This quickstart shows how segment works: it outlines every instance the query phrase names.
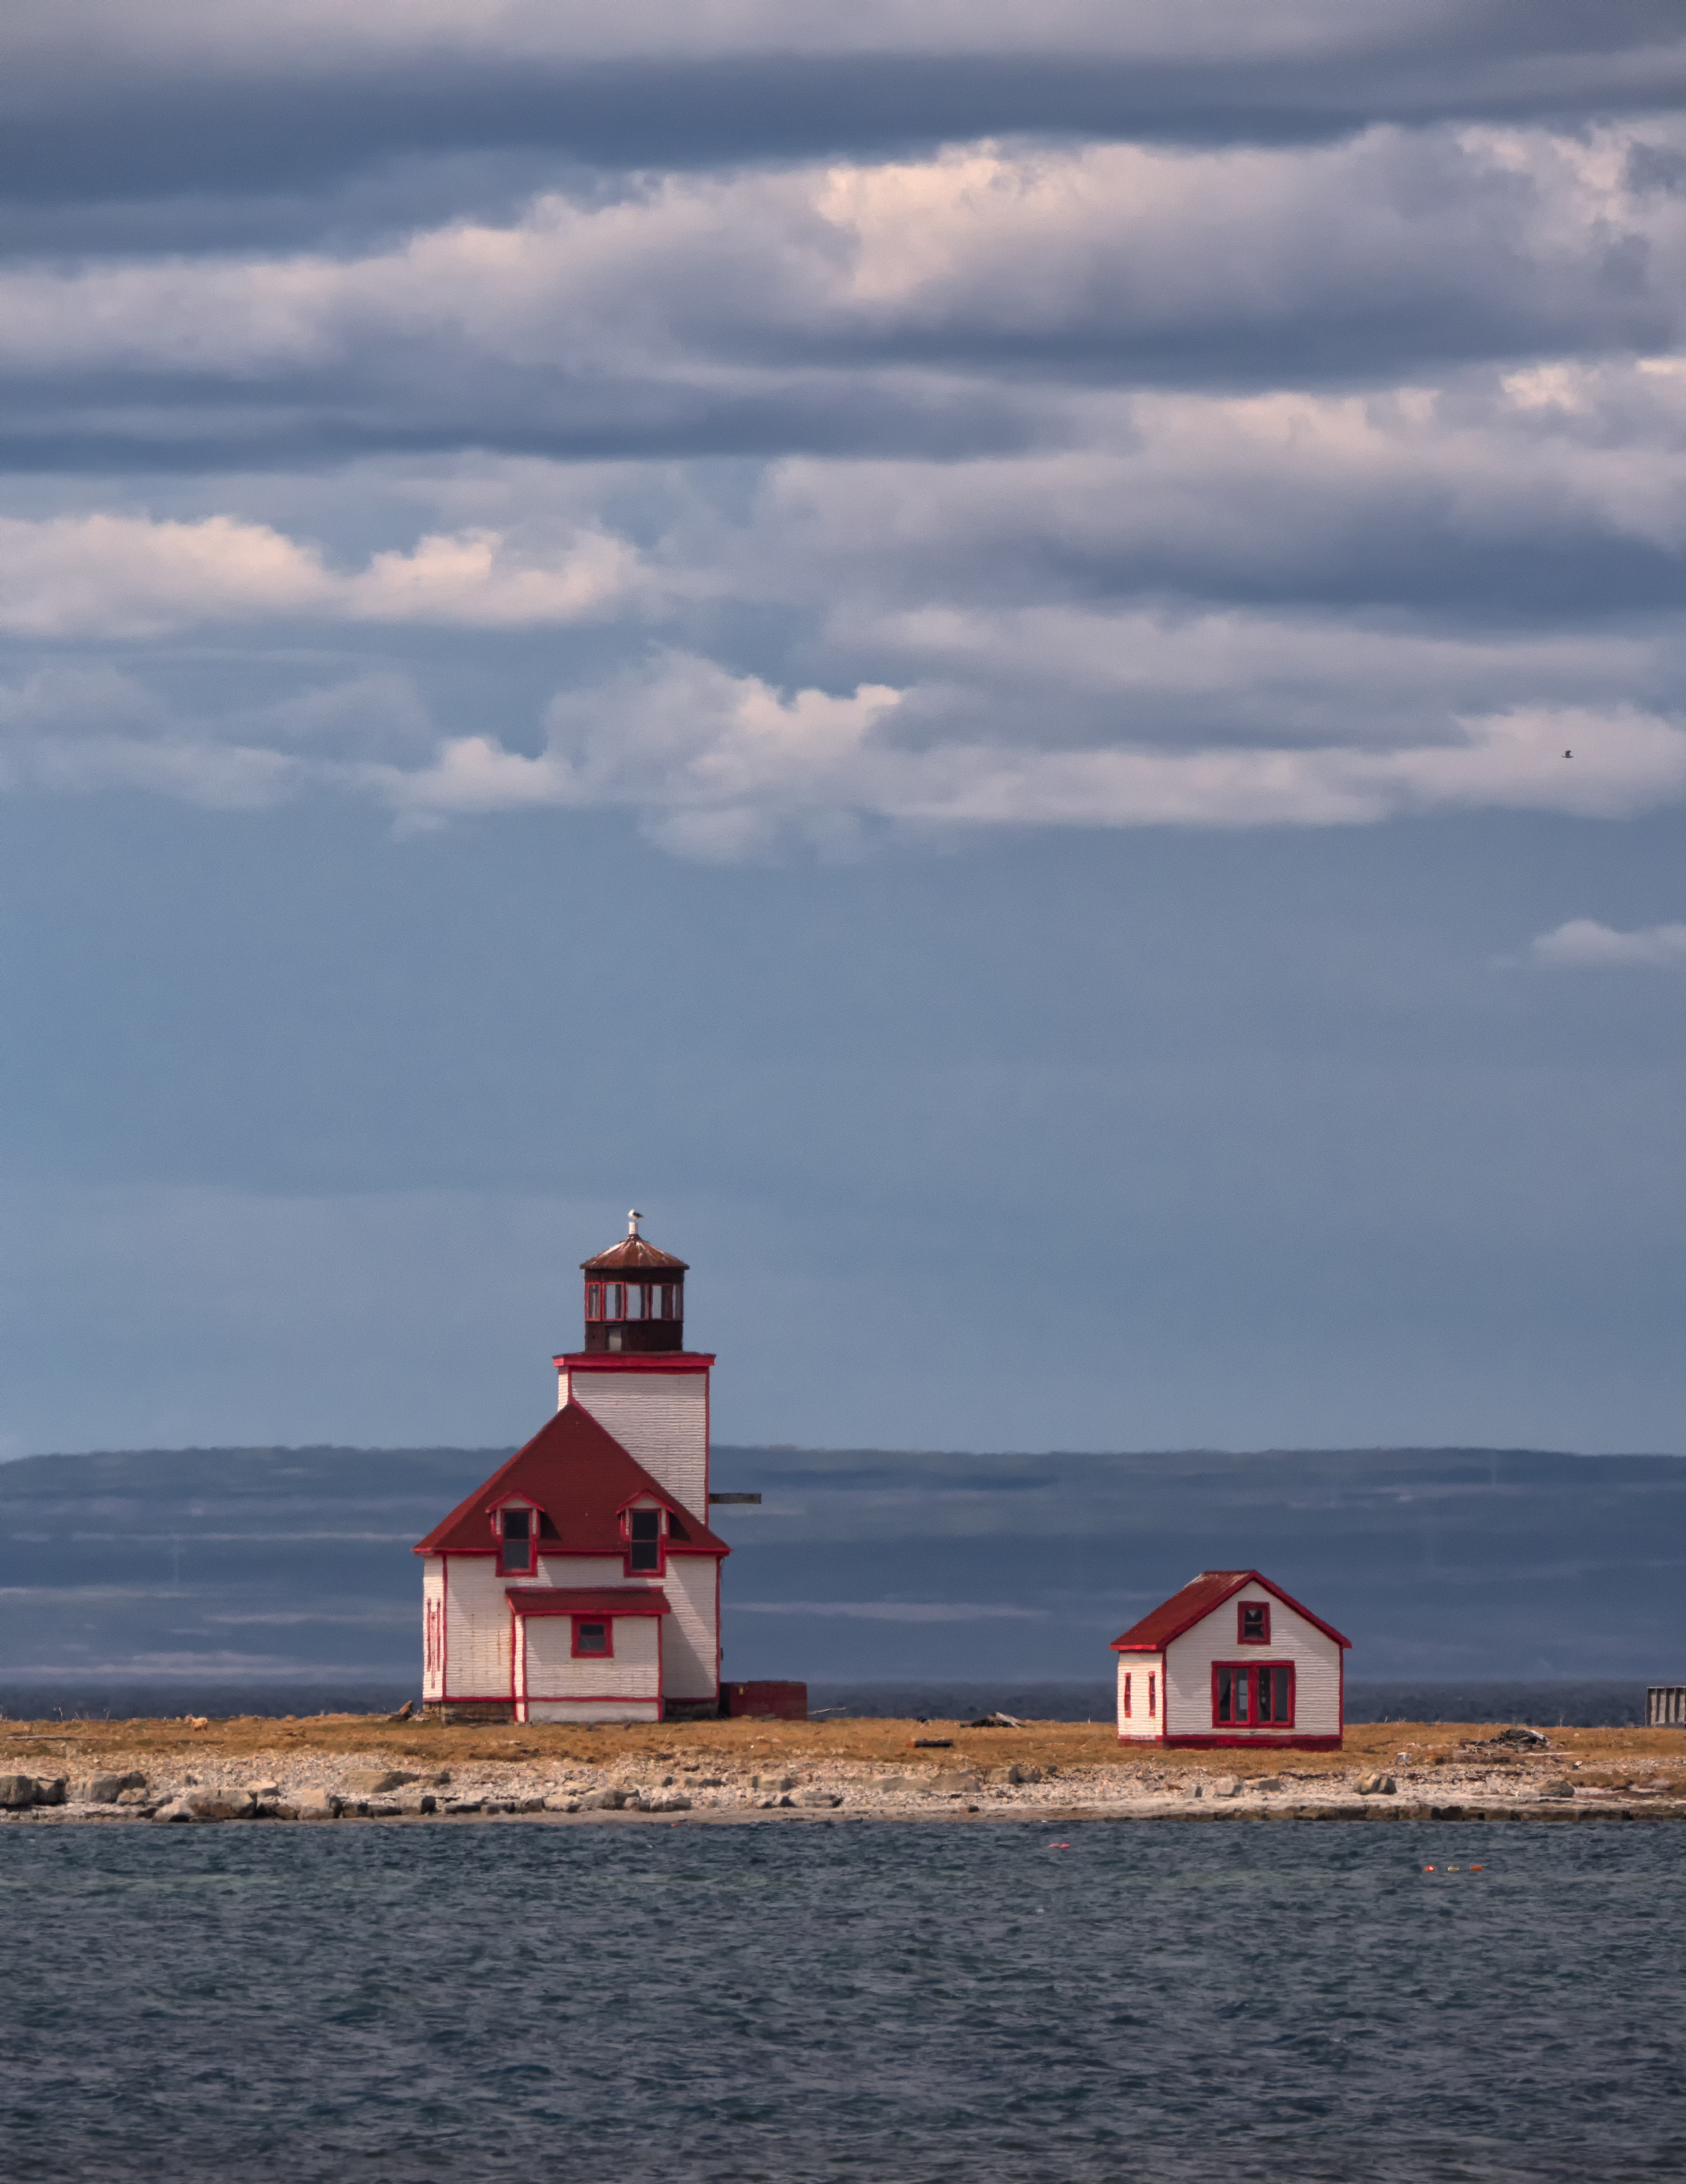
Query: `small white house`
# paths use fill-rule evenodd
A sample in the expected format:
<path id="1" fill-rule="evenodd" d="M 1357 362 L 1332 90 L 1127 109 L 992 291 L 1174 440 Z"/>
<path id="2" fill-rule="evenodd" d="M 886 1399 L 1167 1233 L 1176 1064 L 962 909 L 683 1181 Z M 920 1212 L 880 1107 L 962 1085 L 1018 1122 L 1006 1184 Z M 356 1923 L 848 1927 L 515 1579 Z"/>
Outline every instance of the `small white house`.
<path id="1" fill-rule="evenodd" d="M 1344 1735 L 1344 1656 L 1351 1641 L 1256 1571 L 1205 1571 L 1116 1640 L 1118 1732 L 1121 1741 L 1199 1747 L 1259 1746 L 1307 1749 L 1338 1749 Z"/>

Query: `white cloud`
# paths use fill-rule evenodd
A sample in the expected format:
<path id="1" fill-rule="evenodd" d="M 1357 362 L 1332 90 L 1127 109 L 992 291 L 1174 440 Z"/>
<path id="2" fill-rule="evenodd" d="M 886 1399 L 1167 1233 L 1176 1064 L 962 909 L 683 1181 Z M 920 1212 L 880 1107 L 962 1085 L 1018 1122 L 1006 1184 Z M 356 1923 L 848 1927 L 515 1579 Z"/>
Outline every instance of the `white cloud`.
<path id="1" fill-rule="evenodd" d="M 353 574 L 330 568 L 317 547 L 300 543 L 266 525 L 220 514 L 187 521 L 98 512 L 36 520 L 0 517 L 0 630 L 29 638 L 145 638 L 210 623 L 297 617 L 492 628 L 581 621 L 636 605 L 654 597 L 651 581 L 632 546 L 599 530 L 582 528 L 563 542 L 527 546 L 484 526 L 422 537 L 410 551 L 383 550 Z"/>
<path id="2" fill-rule="evenodd" d="M 1058 378 L 1105 353 L 1106 378 L 1176 376 L 1197 354 L 1238 369 L 1240 341 L 1397 354 L 1413 342 L 1509 359 L 1518 404 L 1541 406 L 1517 347 L 1624 351 L 1659 329 L 1681 329 L 1686 199 L 1627 187 L 1626 155 L 1638 142 L 1672 144 L 1681 131 L 1661 120 L 1575 134 L 1537 129 L 1404 131 L 1380 126 L 1333 145 L 1175 150 L 1138 144 L 971 144 L 917 160 L 832 163 L 657 179 L 639 193 L 600 203 L 545 193 L 511 222 L 456 220 L 358 257 L 311 254 L 12 268 L 0 274 L 0 366 L 19 375 L 120 370 L 222 376 L 232 392 L 289 373 L 340 375 L 342 411 L 353 388 L 382 388 L 379 410 L 448 401 L 465 426 L 483 410 L 492 369 L 505 408 L 521 375 L 525 401 L 554 423 L 559 379 L 603 401 L 623 379 L 634 416 L 670 382 L 741 398 L 797 382 L 825 362 L 865 376 L 921 363 L 985 378 L 1022 374 L 1027 353 Z"/>
<path id="3" fill-rule="evenodd" d="M 1531 950 L 1534 961 L 1547 967 L 1569 969 L 1636 966 L 1664 969 L 1686 969 L 1686 923 L 1671 922 L 1625 933 L 1589 919 L 1572 920 L 1533 940 Z"/>

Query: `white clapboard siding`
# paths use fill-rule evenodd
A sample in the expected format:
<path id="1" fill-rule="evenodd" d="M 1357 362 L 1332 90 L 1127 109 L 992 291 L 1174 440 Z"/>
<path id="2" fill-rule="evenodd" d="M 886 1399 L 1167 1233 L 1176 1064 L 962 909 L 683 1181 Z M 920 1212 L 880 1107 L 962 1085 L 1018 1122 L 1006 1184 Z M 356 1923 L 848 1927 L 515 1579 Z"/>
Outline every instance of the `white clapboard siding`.
<path id="1" fill-rule="evenodd" d="M 444 1569 L 440 1557 L 431 1555 L 424 1558 L 423 1579 L 424 1645 L 423 1701 L 438 1701 L 444 1693 L 447 1635 Z"/>
<path id="2" fill-rule="evenodd" d="M 662 1585 L 673 1613 L 664 1620 L 665 1691 L 668 1697 L 685 1699 L 712 1699 L 718 1691 L 717 1595 L 719 1562 L 715 1556 L 689 1555 L 668 1557 Z"/>
<path id="3" fill-rule="evenodd" d="M 508 1698 L 511 1692 L 511 1619 L 504 1588 L 510 1580 L 498 1575 L 495 1556 L 451 1555 L 442 1557 L 445 1564 L 447 1675 L 443 1696 L 451 1699 Z"/>
<path id="4" fill-rule="evenodd" d="M 709 1420 L 707 1372 L 589 1371 L 576 1368 L 563 1376 L 564 1399 L 578 1402 L 683 1507 L 706 1524 L 708 1516 Z"/>
<path id="5" fill-rule="evenodd" d="M 1162 1730 L 1161 1707 L 1164 1687 L 1164 1666 L 1162 1656 L 1131 1654 L 1119 1656 L 1117 1685 L 1117 1726 L 1121 1741 L 1156 1741 Z M 1131 1712 L 1127 1719 L 1125 1712 L 1125 1678 L 1131 1677 Z M 1149 1713 L 1149 1676 L 1153 1680 L 1154 1713 Z"/>
<path id="6" fill-rule="evenodd" d="M 609 1697 L 654 1701 L 662 1687 L 660 1626 L 665 1618 L 648 1615 L 612 1618 L 613 1656 L 576 1658 L 572 1654 L 573 1618 L 567 1615 L 520 1617 L 519 1622 L 525 1636 L 525 1693 L 530 1709 L 536 1702 Z"/>
<path id="7" fill-rule="evenodd" d="M 1335 1642 L 1260 1585 L 1249 1583 L 1167 1646 L 1165 1656 L 1166 1709 L 1163 1729 L 1171 1737 L 1220 1736 L 1261 1743 L 1311 1736 L 1335 1737 L 1340 1734 L 1341 1649 Z M 1214 1728 L 1212 1698 L 1212 1665 L 1251 1659 L 1295 1665 L 1295 1714 L 1292 1730 L 1271 1726 Z M 1256 1600 L 1269 1603 L 1271 1637 L 1266 1646 L 1239 1646 L 1237 1639 L 1239 1603 Z"/>

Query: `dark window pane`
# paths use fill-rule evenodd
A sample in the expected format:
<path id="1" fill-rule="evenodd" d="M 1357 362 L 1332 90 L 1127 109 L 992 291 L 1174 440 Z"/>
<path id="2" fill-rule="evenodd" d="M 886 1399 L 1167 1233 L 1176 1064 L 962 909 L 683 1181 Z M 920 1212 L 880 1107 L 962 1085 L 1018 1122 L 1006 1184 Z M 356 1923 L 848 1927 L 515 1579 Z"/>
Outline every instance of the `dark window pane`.
<path id="1" fill-rule="evenodd" d="M 656 1541 L 633 1541 L 629 1556 L 629 1568 L 633 1573 L 658 1571 L 660 1568 L 661 1557 L 659 1543 Z"/>
<path id="2" fill-rule="evenodd" d="M 1292 1686 L 1293 1671 L 1290 1667 L 1281 1667 L 1270 1671 L 1273 1686 L 1274 1712 L 1273 1719 L 1281 1723 L 1288 1722 L 1292 1717 Z"/>
<path id="3" fill-rule="evenodd" d="M 654 1509 L 635 1509 L 630 1513 L 630 1536 L 636 1540 L 652 1540 L 659 1539 L 660 1524 L 660 1511 Z"/>
<path id="4" fill-rule="evenodd" d="M 582 1653 L 606 1653 L 608 1650 L 608 1631 L 606 1624 L 581 1622 L 577 1627 L 577 1650 Z"/>
<path id="5" fill-rule="evenodd" d="M 531 1512 L 511 1508 L 504 1513 L 504 1532 L 506 1540 L 513 1542 L 525 1542 L 530 1535 Z"/>
<path id="6" fill-rule="evenodd" d="M 1216 1719 L 1221 1724 L 1229 1724 L 1233 1719 L 1233 1671 L 1221 1667 L 1216 1672 Z"/>

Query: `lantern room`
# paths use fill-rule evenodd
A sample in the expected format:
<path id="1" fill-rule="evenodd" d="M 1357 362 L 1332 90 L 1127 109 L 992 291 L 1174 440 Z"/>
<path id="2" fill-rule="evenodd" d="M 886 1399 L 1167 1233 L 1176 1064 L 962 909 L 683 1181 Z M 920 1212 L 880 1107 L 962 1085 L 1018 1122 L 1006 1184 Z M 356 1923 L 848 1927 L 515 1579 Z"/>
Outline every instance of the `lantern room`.
<path id="1" fill-rule="evenodd" d="M 586 1352 L 644 1352 L 683 1351 L 683 1280 L 687 1263 L 651 1245 L 639 1233 L 640 1213 L 630 1212 L 628 1235 L 614 1247 L 582 1262 Z"/>

